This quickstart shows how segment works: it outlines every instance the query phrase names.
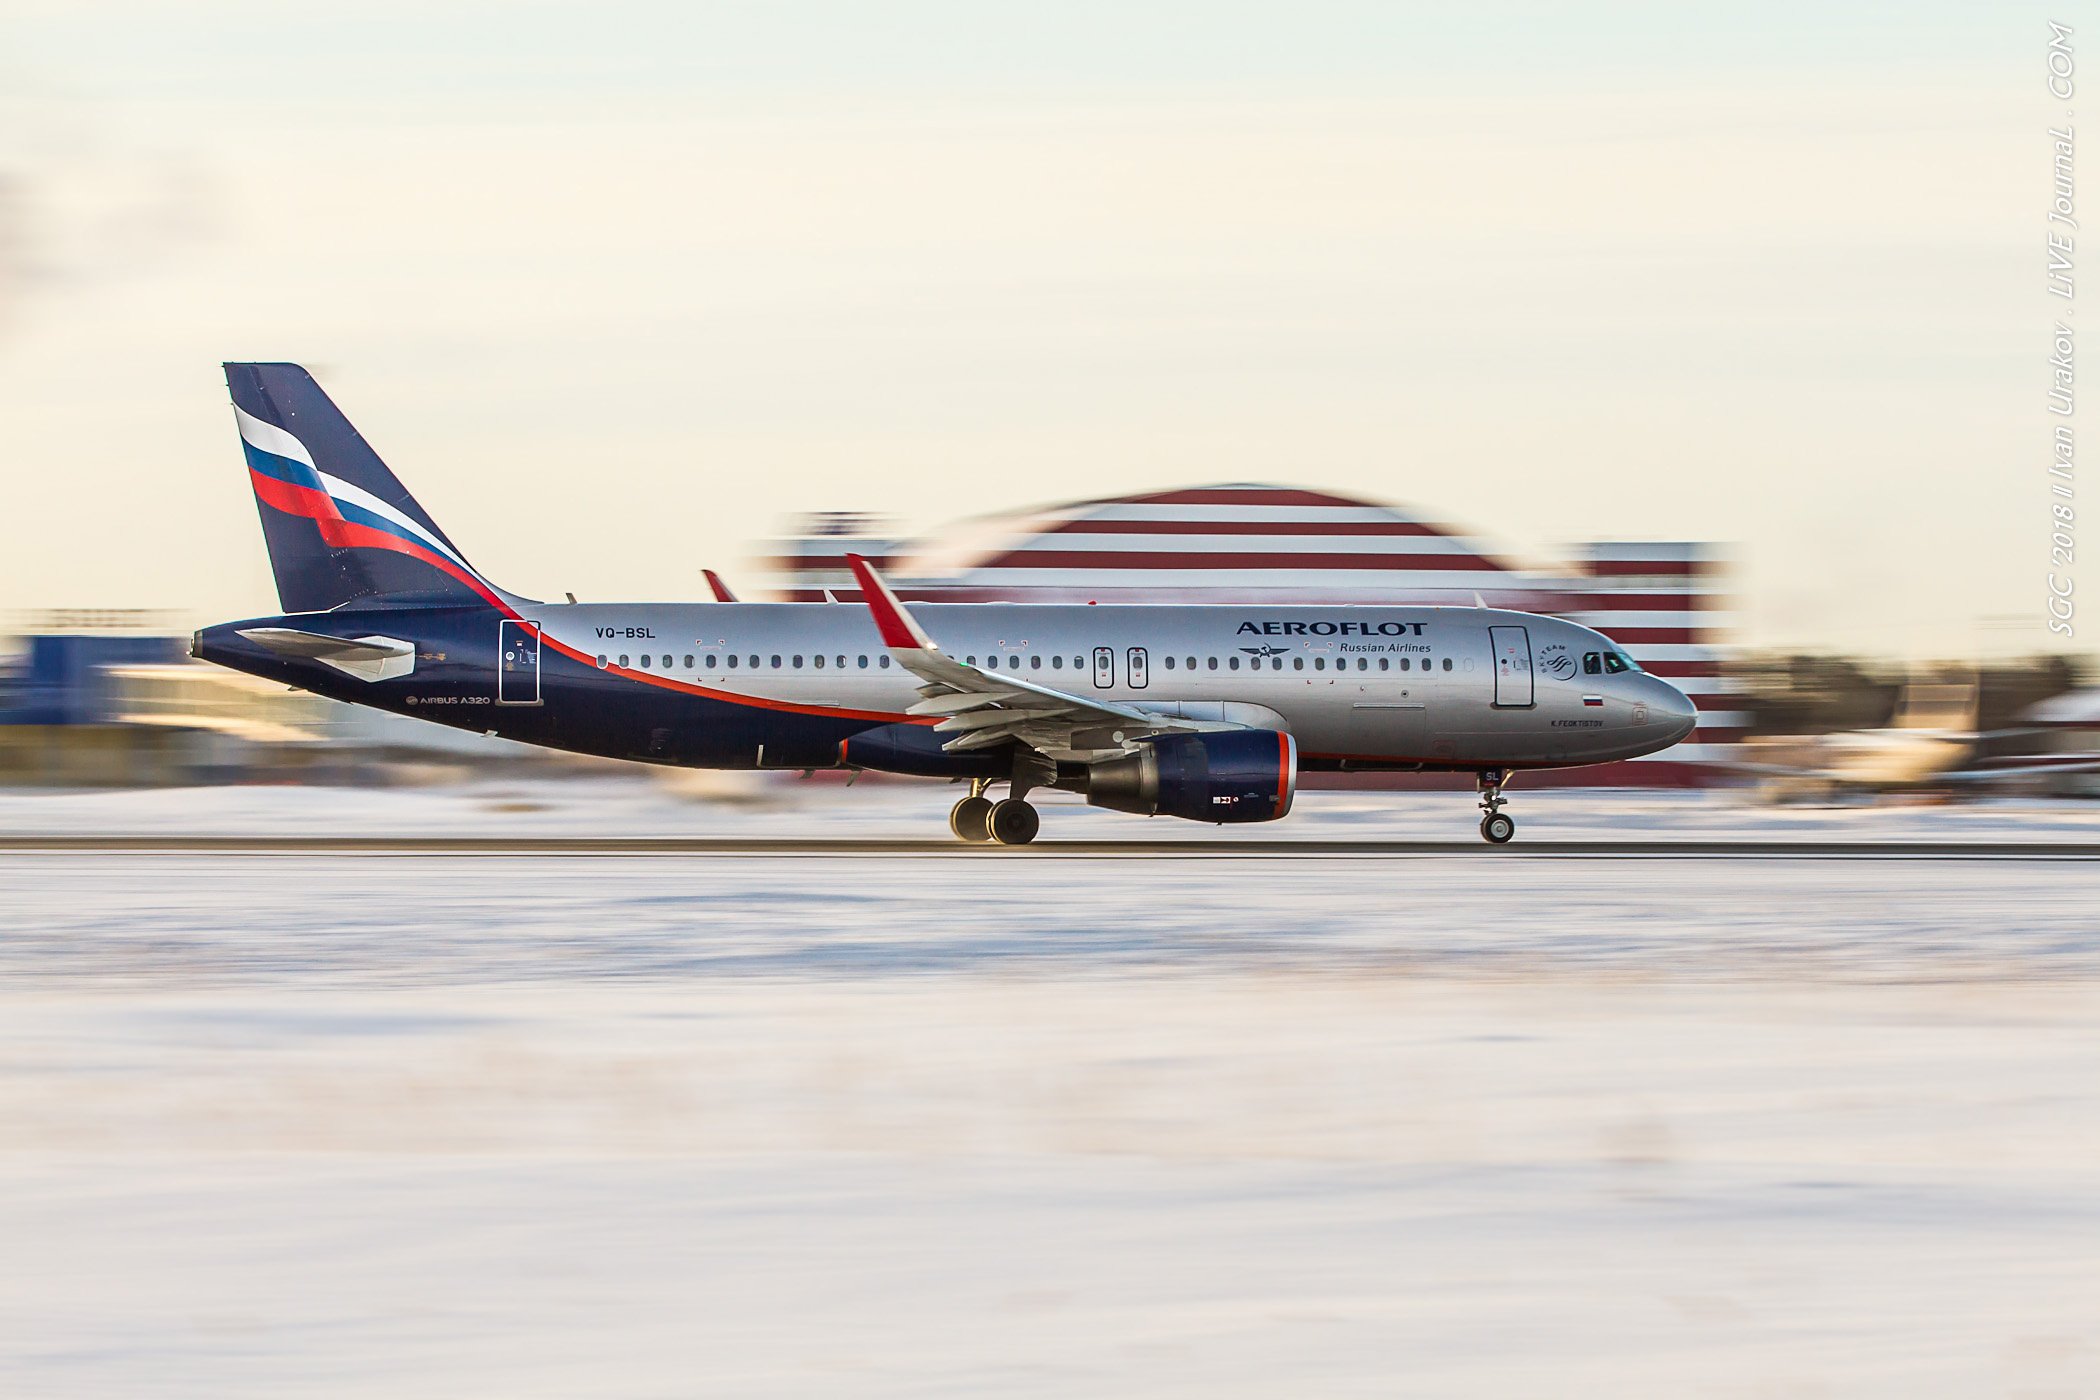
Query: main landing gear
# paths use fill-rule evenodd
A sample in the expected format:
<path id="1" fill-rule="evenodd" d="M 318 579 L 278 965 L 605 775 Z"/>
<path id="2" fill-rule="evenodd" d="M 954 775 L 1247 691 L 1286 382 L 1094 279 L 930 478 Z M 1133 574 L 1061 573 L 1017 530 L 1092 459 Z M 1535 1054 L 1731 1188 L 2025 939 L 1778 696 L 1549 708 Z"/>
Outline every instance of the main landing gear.
<path id="1" fill-rule="evenodd" d="M 1514 837 L 1515 827 L 1514 819 L 1500 810 L 1507 803 L 1502 794 L 1502 789 L 1509 776 L 1505 769 L 1485 769 L 1477 773 L 1477 789 L 1480 794 L 1480 805 L 1485 814 L 1480 822 L 1480 832 L 1483 839 L 1492 844 L 1506 844 Z"/>
<path id="2" fill-rule="evenodd" d="M 959 840 L 971 844 L 1025 845 L 1033 841 L 1040 830 L 1040 818 L 1035 808 L 1018 794 L 995 803 L 983 795 L 990 780 L 972 780 L 971 793 L 954 804 L 949 820 L 951 831 Z"/>

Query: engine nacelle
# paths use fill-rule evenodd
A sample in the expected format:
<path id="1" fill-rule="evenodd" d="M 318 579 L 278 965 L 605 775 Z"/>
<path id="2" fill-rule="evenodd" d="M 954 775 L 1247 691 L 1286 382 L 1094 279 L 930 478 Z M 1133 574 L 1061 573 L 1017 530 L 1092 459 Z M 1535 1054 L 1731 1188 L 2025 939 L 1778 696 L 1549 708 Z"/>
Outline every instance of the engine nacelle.
<path id="1" fill-rule="evenodd" d="M 1259 822 L 1282 818 L 1291 808 L 1298 773 L 1295 740 L 1284 731 L 1264 729 L 1172 735 L 1141 742 L 1133 752 L 1088 766 L 1087 802 L 1091 805 L 1143 815 L 1161 814 L 1213 823 Z"/>

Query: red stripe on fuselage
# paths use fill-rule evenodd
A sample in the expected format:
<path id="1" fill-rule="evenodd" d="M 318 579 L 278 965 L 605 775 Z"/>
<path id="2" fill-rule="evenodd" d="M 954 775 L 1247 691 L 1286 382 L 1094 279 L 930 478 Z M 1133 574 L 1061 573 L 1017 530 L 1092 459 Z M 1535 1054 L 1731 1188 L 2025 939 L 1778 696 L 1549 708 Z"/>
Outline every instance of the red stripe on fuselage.
<path id="1" fill-rule="evenodd" d="M 325 543 L 335 548 L 377 548 L 407 555 L 429 564 L 471 588 L 505 618 L 521 620 L 520 615 L 477 578 L 425 548 L 379 530 L 342 519 L 331 498 L 324 493 L 286 483 L 250 471 L 258 498 L 275 509 L 314 520 Z M 793 703 L 709 688 L 616 666 L 598 667 L 594 656 L 564 643 L 537 628 L 543 644 L 589 668 L 606 670 L 623 678 L 679 692 L 753 708 L 826 717 L 883 722 L 938 723 L 938 718 L 917 718 L 899 713 L 855 710 Z"/>
<path id="2" fill-rule="evenodd" d="M 621 678 L 676 692 L 754 708 L 824 717 L 891 723 L 937 724 L 940 717 L 914 717 L 903 713 L 857 710 L 802 704 L 718 689 L 613 664 L 599 666 L 595 656 L 562 642 L 542 631 L 543 644 L 588 667 Z"/>

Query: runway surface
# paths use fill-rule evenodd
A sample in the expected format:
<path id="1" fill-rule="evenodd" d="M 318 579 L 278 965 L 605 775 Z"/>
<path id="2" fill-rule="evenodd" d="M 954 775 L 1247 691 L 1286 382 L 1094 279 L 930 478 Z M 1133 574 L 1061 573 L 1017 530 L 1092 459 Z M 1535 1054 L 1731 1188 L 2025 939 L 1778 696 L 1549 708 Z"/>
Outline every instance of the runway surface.
<path id="1" fill-rule="evenodd" d="M 731 858 L 746 857 L 943 857 L 955 859 L 1158 858 L 1232 859 L 1469 856 L 1482 859 L 1563 858 L 1646 859 L 2100 860 L 2100 842 L 2052 840 L 1777 840 L 1735 839 L 1521 840 L 1499 848 L 1475 839 L 1248 839 L 1095 841 L 1043 840 L 1026 847 L 969 846 L 947 839 L 820 837 L 807 839 L 711 837 L 458 837 L 416 836 L 94 835 L 0 835 L 0 854 L 92 853 L 254 855 L 438 855 L 456 857 L 582 856 Z"/>
<path id="2" fill-rule="evenodd" d="M 2100 1270 L 2100 813 L 2071 805 L 1771 812 L 1704 797 L 1536 794 L 1512 847 L 1480 843 L 1463 804 L 1321 794 L 1279 829 L 1184 828 L 1060 805 L 1032 848 L 965 847 L 947 840 L 945 791 L 817 791 L 744 807 L 672 800 L 643 785 L 391 791 L 276 789 L 0 797 L 0 1395 L 650 1395 L 895 1396 L 1558 1394 L 2080 1394 L 2093 1389 Z"/>

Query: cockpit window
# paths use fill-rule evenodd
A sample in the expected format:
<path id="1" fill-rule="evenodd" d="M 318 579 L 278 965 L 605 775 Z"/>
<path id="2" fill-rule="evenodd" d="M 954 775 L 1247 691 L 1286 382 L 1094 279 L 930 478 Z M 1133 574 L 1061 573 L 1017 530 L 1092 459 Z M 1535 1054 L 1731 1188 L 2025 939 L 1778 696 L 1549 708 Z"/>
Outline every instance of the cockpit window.
<path id="1" fill-rule="evenodd" d="M 1603 657 L 1606 673 L 1615 674 L 1630 671 L 1637 671 L 1641 669 L 1632 660 L 1623 654 L 1615 652 L 1606 652 Z"/>
<path id="2" fill-rule="evenodd" d="M 1594 652 L 1588 652 L 1583 655 L 1583 674 L 1594 675 L 1602 673 L 1602 659 L 1600 653 Z"/>

